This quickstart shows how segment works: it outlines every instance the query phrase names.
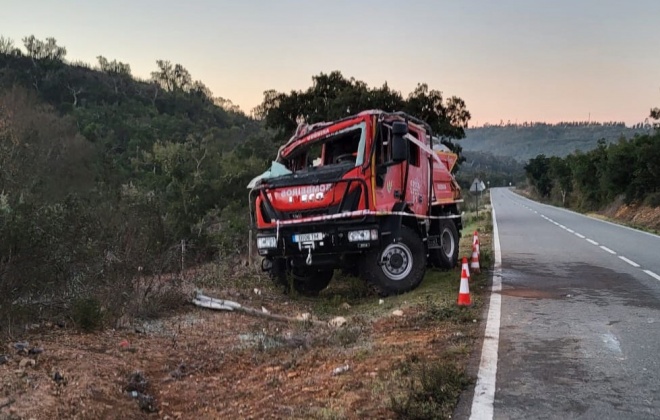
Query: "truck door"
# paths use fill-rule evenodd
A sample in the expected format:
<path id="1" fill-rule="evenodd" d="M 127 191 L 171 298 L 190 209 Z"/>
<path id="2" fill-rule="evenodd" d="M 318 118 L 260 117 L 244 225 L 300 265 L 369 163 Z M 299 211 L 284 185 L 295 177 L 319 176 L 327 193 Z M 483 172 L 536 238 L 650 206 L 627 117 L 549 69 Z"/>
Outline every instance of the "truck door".
<path id="1" fill-rule="evenodd" d="M 428 208 L 428 197 L 429 179 L 430 171 L 428 157 L 417 145 L 412 142 L 408 142 L 409 150 L 408 157 L 408 172 L 406 190 L 406 201 L 415 214 L 426 215 Z M 414 126 L 410 126 L 409 134 L 424 143 L 426 143 L 426 133 Z"/>
<path id="2" fill-rule="evenodd" d="M 378 210 L 391 211 L 395 203 L 401 202 L 401 195 L 403 192 L 403 167 L 407 162 L 395 164 L 391 163 L 391 130 L 388 125 L 381 123 L 380 130 L 380 135 L 376 140 L 375 146 L 376 168 L 376 186 L 375 190 L 376 208 Z"/>

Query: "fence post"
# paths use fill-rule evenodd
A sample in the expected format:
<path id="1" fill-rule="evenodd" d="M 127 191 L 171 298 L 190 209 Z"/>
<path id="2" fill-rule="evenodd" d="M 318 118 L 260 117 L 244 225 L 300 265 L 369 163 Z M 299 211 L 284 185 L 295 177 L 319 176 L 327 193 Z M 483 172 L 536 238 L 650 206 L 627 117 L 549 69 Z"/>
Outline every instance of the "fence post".
<path id="1" fill-rule="evenodd" d="M 183 238 L 181 241 L 181 271 L 182 275 L 183 275 L 185 267 L 185 258 L 186 246 L 185 241 Z"/>

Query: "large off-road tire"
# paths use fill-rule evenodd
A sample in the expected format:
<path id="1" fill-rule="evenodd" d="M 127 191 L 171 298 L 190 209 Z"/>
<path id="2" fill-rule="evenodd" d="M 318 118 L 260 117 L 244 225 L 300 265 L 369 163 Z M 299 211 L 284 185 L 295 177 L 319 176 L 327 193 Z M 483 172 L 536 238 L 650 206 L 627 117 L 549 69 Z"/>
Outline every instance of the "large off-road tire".
<path id="1" fill-rule="evenodd" d="M 323 269 L 303 267 L 304 268 L 288 268 L 287 260 L 283 258 L 278 258 L 273 261 L 273 266 L 270 272 L 270 278 L 276 285 L 283 288 L 284 292 L 288 294 L 294 291 L 306 296 L 316 296 L 321 291 L 327 287 L 333 277 L 334 269 Z"/>
<path id="2" fill-rule="evenodd" d="M 414 289 L 420 284 L 424 276 L 426 268 L 426 252 L 421 239 L 412 229 L 402 225 L 400 233 L 400 240 L 384 244 L 379 250 L 368 253 L 361 261 L 360 270 L 361 277 L 381 296 L 404 293 Z"/>
<path id="3" fill-rule="evenodd" d="M 438 224 L 438 230 L 430 233 L 433 234 L 438 234 L 440 249 L 429 249 L 429 261 L 433 267 L 445 269 L 452 269 L 458 264 L 459 248 L 459 235 L 455 223 L 450 220 L 440 220 Z"/>
<path id="4" fill-rule="evenodd" d="M 304 296 L 316 296 L 327 287 L 333 277 L 334 271 L 333 269 L 325 269 L 303 268 L 300 269 L 294 268 L 291 273 L 291 285 L 295 291 Z"/>
<path id="5" fill-rule="evenodd" d="M 272 266 L 268 274 L 270 278 L 276 286 L 281 286 L 285 287 L 288 283 L 287 278 L 287 268 L 286 259 L 282 258 L 276 258 L 272 260 Z"/>

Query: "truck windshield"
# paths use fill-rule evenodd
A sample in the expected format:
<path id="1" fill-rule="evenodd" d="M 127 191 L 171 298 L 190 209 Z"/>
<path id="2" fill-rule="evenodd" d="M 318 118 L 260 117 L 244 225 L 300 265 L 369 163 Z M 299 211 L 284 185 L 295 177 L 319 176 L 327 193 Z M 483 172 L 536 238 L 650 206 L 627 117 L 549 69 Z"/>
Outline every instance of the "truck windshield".
<path id="1" fill-rule="evenodd" d="M 364 158 L 366 143 L 366 125 L 364 122 L 346 128 L 324 137 L 322 137 L 312 143 L 301 146 L 300 149 L 293 152 L 290 158 L 290 166 L 294 171 L 301 170 L 311 167 L 320 167 L 341 164 L 354 166 L 361 166 L 364 162 Z"/>

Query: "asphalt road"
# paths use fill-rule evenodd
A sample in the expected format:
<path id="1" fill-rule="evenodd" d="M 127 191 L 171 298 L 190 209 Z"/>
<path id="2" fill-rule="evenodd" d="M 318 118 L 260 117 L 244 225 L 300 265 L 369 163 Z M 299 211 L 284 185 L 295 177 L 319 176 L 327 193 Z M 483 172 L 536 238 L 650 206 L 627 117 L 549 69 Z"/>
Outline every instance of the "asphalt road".
<path id="1" fill-rule="evenodd" d="M 497 351 L 494 396 L 491 400 L 491 412 L 471 413 L 474 418 L 517 419 L 660 419 L 660 237 L 597 220 L 564 210 L 534 202 L 503 188 L 490 191 L 495 211 L 501 249 L 501 306 Z"/>

